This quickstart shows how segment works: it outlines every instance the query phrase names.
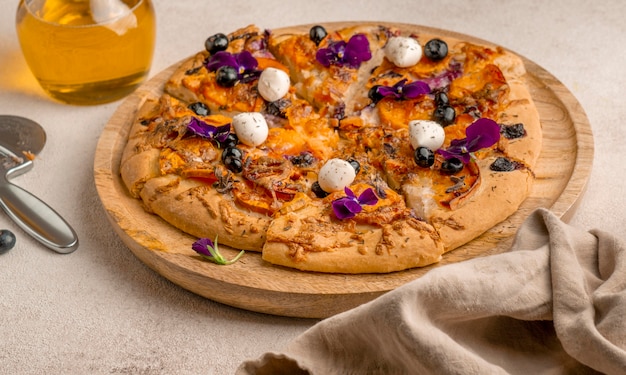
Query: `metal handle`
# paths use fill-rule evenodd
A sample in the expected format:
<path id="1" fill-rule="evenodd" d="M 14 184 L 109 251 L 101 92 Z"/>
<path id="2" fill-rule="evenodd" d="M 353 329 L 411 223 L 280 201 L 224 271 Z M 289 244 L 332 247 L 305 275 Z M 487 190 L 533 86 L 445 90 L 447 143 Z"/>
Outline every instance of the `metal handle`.
<path id="1" fill-rule="evenodd" d="M 25 231 L 44 245 L 49 248 L 59 253 L 65 254 L 73 252 L 78 246 L 78 239 L 76 234 L 69 224 L 55 211 L 45 203 L 35 196 L 27 191 L 9 182 L 5 177 L 0 183 L 0 205 L 7 214 Z"/>

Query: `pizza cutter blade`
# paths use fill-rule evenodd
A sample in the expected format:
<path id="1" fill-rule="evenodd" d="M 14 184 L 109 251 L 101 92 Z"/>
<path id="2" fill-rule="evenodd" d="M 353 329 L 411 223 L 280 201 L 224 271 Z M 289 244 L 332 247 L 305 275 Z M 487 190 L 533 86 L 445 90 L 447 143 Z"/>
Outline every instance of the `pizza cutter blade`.
<path id="1" fill-rule="evenodd" d="M 20 175 L 33 168 L 33 157 L 42 150 L 46 141 L 46 135 L 44 130 L 37 122 L 18 116 L 0 115 L 0 207 L 27 233 L 47 247 L 59 253 L 65 254 L 73 252 L 78 246 L 78 238 L 71 226 L 55 211 L 37 197 L 18 186 L 10 182 L 10 178 Z"/>

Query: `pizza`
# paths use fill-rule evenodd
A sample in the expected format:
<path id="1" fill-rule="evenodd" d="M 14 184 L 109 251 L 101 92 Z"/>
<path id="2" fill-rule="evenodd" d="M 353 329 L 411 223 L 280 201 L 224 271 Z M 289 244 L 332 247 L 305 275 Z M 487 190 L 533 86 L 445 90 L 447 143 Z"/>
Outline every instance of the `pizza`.
<path id="1" fill-rule="evenodd" d="M 522 59 L 504 48 L 415 31 L 414 27 L 384 23 L 355 23 L 306 26 L 267 31 L 251 25 L 227 34 L 219 33 L 206 38 L 205 48 L 176 67 L 160 94 L 145 98 L 135 117 L 121 159 L 120 174 L 129 194 L 142 202 L 144 209 L 194 237 L 215 240 L 235 249 L 259 252 L 267 265 L 328 273 L 386 273 L 429 265 L 440 261 L 443 255 L 469 242 L 516 212 L 533 187 L 534 169 L 541 151 L 541 122 L 527 85 L 526 71 Z"/>

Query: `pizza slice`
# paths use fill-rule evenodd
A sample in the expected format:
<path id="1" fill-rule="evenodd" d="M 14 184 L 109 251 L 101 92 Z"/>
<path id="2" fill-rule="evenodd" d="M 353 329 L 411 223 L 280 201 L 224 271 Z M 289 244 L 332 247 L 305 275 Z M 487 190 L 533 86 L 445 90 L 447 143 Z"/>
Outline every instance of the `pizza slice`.
<path id="1" fill-rule="evenodd" d="M 327 31 L 324 27 L 317 25 L 307 29 L 297 29 L 270 34 L 268 44 L 269 49 L 288 69 L 295 82 L 296 93 L 309 102 L 323 114 L 336 119 L 340 119 L 358 112 L 369 103 L 365 86 L 370 73 L 383 59 L 383 49 L 389 37 L 398 31 L 392 28 L 376 25 L 354 25 L 339 29 Z"/>
<path id="2" fill-rule="evenodd" d="M 262 110 L 267 104 L 289 94 L 290 84 L 287 67 L 280 63 L 267 49 L 267 34 L 255 26 L 251 25 L 226 35 L 219 33 L 207 39 L 206 49 L 183 62 L 166 83 L 164 88 L 165 92 L 188 103 L 200 102 L 206 104 L 210 111 L 224 113 L 257 112 Z"/>

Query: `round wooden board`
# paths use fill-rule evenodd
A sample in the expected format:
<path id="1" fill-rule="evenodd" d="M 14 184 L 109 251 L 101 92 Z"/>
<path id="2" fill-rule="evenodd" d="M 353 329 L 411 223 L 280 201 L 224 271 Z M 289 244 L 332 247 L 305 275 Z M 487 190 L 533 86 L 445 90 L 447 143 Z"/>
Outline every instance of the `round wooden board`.
<path id="1" fill-rule="evenodd" d="M 576 99 L 555 77 L 531 61 L 524 59 L 529 76 L 529 84 L 532 96 L 539 110 L 543 131 L 543 149 L 536 170 L 536 181 L 531 195 L 514 215 L 471 242 L 445 255 L 441 262 L 432 266 L 387 274 L 346 275 L 305 272 L 274 266 L 262 261 L 260 254 L 249 252 L 233 265 L 220 266 L 199 259 L 190 248 L 194 238 L 176 229 L 158 217 L 144 211 L 141 202 L 129 195 L 119 175 L 120 160 L 130 127 L 137 110 L 148 97 L 157 97 L 162 93 L 164 84 L 178 64 L 165 70 L 144 84 L 122 103 L 103 130 L 95 153 L 94 172 L 98 193 L 114 229 L 135 256 L 161 275 L 184 288 L 212 300 L 252 311 L 292 317 L 325 318 L 358 306 L 423 275 L 434 267 L 506 251 L 518 227 L 533 210 L 540 207 L 547 208 L 567 221 L 574 212 L 584 192 L 591 170 L 593 155 L 593 137 L 587 117 Z M 399 25 L 392 25 L 411 32 L 448 36 L 484 44 L 492 44 L 476 38 L 448 31 L 413 25 Z M 228 258 L 236 254 L 236 250 L 220 247 Z M 311 25 L 301 25 L 289 29 L 307 31 Z M 327 24 L 328 28 L 345 26 L 350 23 Z"/>

